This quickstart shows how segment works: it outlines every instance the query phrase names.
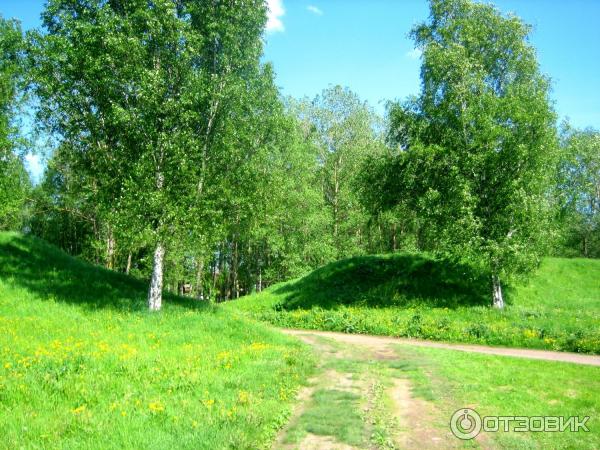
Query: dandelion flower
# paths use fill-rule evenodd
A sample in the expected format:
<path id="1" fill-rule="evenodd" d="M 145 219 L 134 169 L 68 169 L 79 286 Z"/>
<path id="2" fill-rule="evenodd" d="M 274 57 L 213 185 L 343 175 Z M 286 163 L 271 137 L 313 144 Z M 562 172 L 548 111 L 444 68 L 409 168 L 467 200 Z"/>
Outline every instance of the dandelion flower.
<path id="1" fill-rule="evenodd" d="M 151 402 L 149 405 L 149 409 L 153 412 L 160 412 L 164 411 L 164 407 L 159 400 L 155 402 Z"/>
<path id="2" fill-rule="evenodd" d="M 77 415 L 85 411 L 86 409 L 86 405 L 82 405 L 72 410 L 72 413 L 76 415 Z"/>

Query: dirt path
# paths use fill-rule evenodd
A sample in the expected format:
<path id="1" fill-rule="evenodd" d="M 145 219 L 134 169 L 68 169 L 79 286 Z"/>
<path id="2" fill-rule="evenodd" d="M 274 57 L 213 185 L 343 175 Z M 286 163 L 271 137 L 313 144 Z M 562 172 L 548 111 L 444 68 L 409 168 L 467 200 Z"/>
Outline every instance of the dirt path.
<path id="1" fill-rule="evenodd" d="M 306 343 L 314 347 L 319 358 L 318 373 L 299 394 L 296 408 L 288 424 L 280 433 L 273 448 L 284 450 L 350 450 L 373 449 L 449 449 L 461 447 L 462 443 L 452 436 L 447 425 L 447 417 L 438 410 L 434 403 L 414 395 L 409 377 L 394 365 L 403 359 L 390 344 L 356 343 L 341 342 L 329 335 L 323 336 L 309 332 L 291 332 Z"/>
<path id="2" fill-rule="evenodd" d="M 449 430 L 447 405 L 436 401 L 419 391 L 420 383 L 412 374 L 420 366 L 428 378 L 441 382 L 428 369 L 426 361 L 415 360 L 409 346 L 430 347 L 496 355 L 600 366 L 600 356 L 522 349 L 503 348 L 474 345 L 451 344 L 438 342 L 319 331 L 284 329 L 283 332 L 297 337 L 314 348 L 319 359 L 317 373 L 299 394 L 296 408 L 287 426 L 280 432 L 273 448 L 284 450 L 437 449 L 466 448 L 497 448 L 497 443 L 485 433 L 481 433 L 472 441 L 465 442 L 454 437 Z"/>
<path id="3" fill-rule="evenodd" d="M 572 353 L 541 350 L 510 348 L 465 344 L 453 344 L 433 341 L 355 334 L 307 330 L 281 329 L 284 333 L 297 336 L 304 335 L 319 336 L 332 339 L 338 342 L 357 345 L 367 346 L 376 351 L 389 351 L 388 345 L 395 344 L 448 349 L 469 352 L 517 357 L 553 361 L 557 361 L 596 366 L 600 366 L 600 356 Z"/>

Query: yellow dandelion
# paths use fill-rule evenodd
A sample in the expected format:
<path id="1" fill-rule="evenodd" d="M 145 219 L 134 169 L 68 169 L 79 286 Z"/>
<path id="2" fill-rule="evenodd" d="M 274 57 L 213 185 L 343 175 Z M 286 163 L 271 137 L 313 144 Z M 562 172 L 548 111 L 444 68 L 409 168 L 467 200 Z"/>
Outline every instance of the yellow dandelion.
<path id="1" fill-rule="evenodd" d="M 153 412 L 160 412 L 164 411 L 164 405 L 159 401 L 155 401 L 157 402 L 153 402 L 149 403 L 149 409 Z"/>
<path id="2" fill-rule="evenodd" d="M 72 413 L 76 415 L 80 414 L 86 410 L 86 405 L 82 405 L 72 410 Z"/>
<path id="3" fill-rule="evenodd" d="M 259 342 L 255 342 L 250 345 L 251 350 L 257 351 L 266 349 L 268 347 L 267 344 Z"/>
<path id="4" fill-rule="evenodd" d="M 229 358 L 230 354 L 230 352 L 226 351 L 224 351 L 217 354 L 217 359 L 220 360 L 226 359 Z"/>
<path id="5" fill-rule="evenodd" d="M 244 404 L 248 402 L 249 397 L 249 393 L 246 391 L 241 390 L 240 392 L 239 390 L 238 396 L 239 402 Z"/>

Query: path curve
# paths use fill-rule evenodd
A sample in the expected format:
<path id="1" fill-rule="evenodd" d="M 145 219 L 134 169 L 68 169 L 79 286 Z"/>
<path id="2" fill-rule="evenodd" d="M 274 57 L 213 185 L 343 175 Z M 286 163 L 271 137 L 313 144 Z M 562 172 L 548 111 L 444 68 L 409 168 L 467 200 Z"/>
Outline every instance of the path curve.
<path id="1" fill-rule="evenodd" d="M 517 348 L 497 347 L 468 344 L 455 344 L 424 340 L 357 334 L 351 334 L 336 332 L 309 330 L 307 329 L 279 329 L 283 332 L 290 335 L 313 335 L 327 337 L 345 343 L 375 346 L 382 345 L 395 344 L 447 349 L 477 353 L 525 358 L 552 361 L 566 362 L 571 363 L 595 366 L 600 366 L 600 356 L 565 352 Z"/>

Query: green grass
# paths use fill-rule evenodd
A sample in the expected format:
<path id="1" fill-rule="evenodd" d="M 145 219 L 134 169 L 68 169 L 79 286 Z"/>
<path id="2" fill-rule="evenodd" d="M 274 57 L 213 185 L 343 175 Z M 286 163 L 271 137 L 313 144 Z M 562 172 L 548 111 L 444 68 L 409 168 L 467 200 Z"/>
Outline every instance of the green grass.
<path id="1" fill-rule="evenodd" d="M 288 432 L 288 442 L 299 442 L 307 432 L 322 436 L 334 436 L 340 442 L 356 446 L 364 446 L 366 439 L 362 418 L 360 414 L 360 396 L 351 392 L 333 389 L 319 389 L 313 394 L 310 405 Z"/>
<path id="2" fill-rule="evenodd" d="M 83 263 L 38 240 L 11 233 L 0 233 L 0 430 L 0 448 L 69 448 L 139 448 L 150 449 L 179 448 L 267 448 L 289 415 L 294 394 L 314 365 L 310 355 L 297 341 L 240 318 L 233 320 L 225 310 L 167 295 L 163 312 L 151 314 L 145 311 L 146 283 Z"/>
<path id="3" fill-rule="evenodd" d="M 477 354 L 441 349 L 395 346 L 403 365 L 396 368 L 398 376 L 409 377 L 415 387 L 413 394 L 435 403 L 447 421 L 457 409 L 468 407 L 474 409 L 482 416 L 590 416 L 587 425 L 591 432 L 509 432 L 483 433 L 502 448 L 523 449 L 569 448 L 588 449 L 600 449 L 600 402 L 597 397 L 600 390 L 600 368 L 566 363 Z"/>
<path id="4" fill-rule="evenodd" d="M 300 409 L 301 413 L 293 419 L 285 431 L 283 443 L 299 444 L 306 438 L 308 433 L 322 437 L 337 444 L 347 444 L 357 448 L 396 449 L 393 437 L 398 433 L 398 421 L 388 392 L 392 384 L 390 375 L 393 371 L 384 363 L 373 358 L 369 351 L 337 342 L 329 338 L 313 337 L 316 344 L 316 352 L 320 357 L 317 374 L 310 382 L 312 392 L 310 399 L 303 403 Z"/>
<path id="5" fill-rule="evenodd" d="M 508 306 L 501 312 L 489 307 L 489 280 L 484 274 L 474 273 L 469 267 L 416 254 L 394 254 L 396 255 L 358 257 L 336 262 L 323 267 L 302 278 L 273 286 L 263 292 L 229 303 L 225 308 L 241 311 L 248 316 L 283 327 L 313 329 L 420 338 L 450 341 L 600 354 L 600 260 L 547 258 L 526 285 L 517 285 L 505 288 Z"/>

